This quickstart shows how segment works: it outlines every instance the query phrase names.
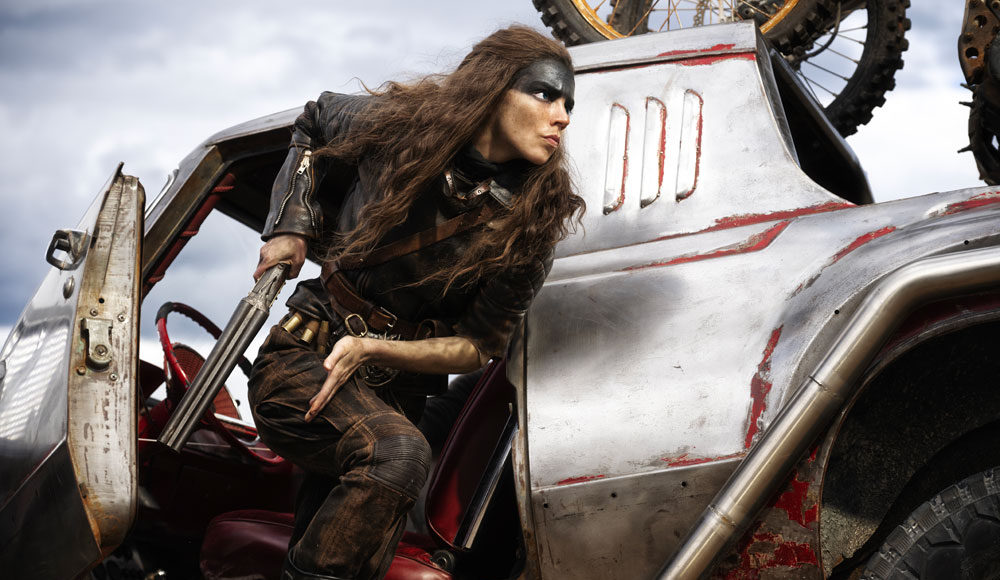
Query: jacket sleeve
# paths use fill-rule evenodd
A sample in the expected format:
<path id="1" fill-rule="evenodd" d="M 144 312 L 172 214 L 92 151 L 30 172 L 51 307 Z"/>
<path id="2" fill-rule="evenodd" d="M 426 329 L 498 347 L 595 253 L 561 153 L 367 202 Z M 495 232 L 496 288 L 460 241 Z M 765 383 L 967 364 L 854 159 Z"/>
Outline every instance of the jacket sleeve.
<path id="1" fill-rule="evenodd" d="M 552 266 L 552 253 L 547 259 L 494 276 L 483 284 L 471 302 L 470 306 L 454 326 L 455 335 L 470 339 L 482 355 L 497 358 L 505 356 L 508 343 L 513 332 L 520 323 L 534 298 L 540 289 Z"/>
<path id="2" fill-rule="evenodd" d="M 286 157 L 273 184 L 270 201 L 270 208 L 261 237 L 265 241 L 278 234 L 300 234 L 311 240 L 320 239 L 323 228 L 323 215 L 321 205 L 314 195 L 331 162 L 328 158 L 314 159 L 313 152 L 347 131 L 368 97 L 324 92 L 317 100 L 307 103 L 302 114 L 295 121 L 291 140 Z"/>

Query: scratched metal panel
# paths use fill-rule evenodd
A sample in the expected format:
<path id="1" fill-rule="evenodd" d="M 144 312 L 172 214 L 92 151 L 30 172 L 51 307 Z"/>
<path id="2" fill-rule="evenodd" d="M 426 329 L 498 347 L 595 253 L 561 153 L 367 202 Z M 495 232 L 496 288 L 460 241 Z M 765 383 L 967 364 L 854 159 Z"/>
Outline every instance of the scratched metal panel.
<path id="1" fill-rule="evenodd" d="M 568 143 L 581 191 L 589 206 L 585 229 L 561 244 L 553 271 L 528 315 L 524 358 L 509 371 L 524 374 L 526 446 L 518 451 L 526 465 L 543 578 L 568 577 L 566 556 L 581 544 L 589 546 L 570 567 L 578 572 L 620 560 L 614 546 L 648 540 L 655 502 L 617 503 L 614 516 L 623 522 L 614 541 L 594 542 L 610 529 L 595 504 L 567 500 L 556 518 L 545 509 L 546 498 L 573 498 L 625 477 L 636 490 L 660 489 L 660 504 L 684 504 L 684 509 L 703 510 L 706 499 L 663 484 L 676 470 L 710 466 L 741 457 L 766 429 L 794 385 L 800 384 L 872 282 L 920 256 L 999 242 L 1000 192 L 990 188 L 963 190 L 859 207 L 841 201 L 813 183 L 797 168 L 784 143 L 755 60 L 726 58 L 692 66 L 670 63 L 579 76 L 578 110 Z M 700 156 L 694 165 L 670 151 L 672 139 L 681 144 L 698 124 L 670 123 L 684 118 L 684 104 L 701 107 Z M 618 156 L 622 159 L 625 187 L 615 196 L 613 188 Z M 628 112 L 628 138 L 612 136 L 623 125 L 621 108 Z M 627 565 L 611 577 L 633 577 Z M 691 172 L 697 166 L 697 180 L 678 178 Z M 654 155 L 643 145 L 652 140 Z"/>
<path id="2" fill-rule="evenodd" d="M 72 483 L 73 469 L 67 448 L 67 376 L 72 338 L 77 332 L 75 312 L 79 299 L 82 274 L 90 255 L 84 254 L 77 265 L 63 270 L 52 267 L 11 331 L 0 355 L 0 489 L 0 568 L 13 577 L 73 577 L 100 557 L 100 548 L 95 541 L 76 485 Z M 103 195 L 99 195 L 75 229 L 90 238 L 94 232 L 94 224 L 102 205 Z M 71 262 L 68 254 L 55 252 L 53 258 Z M 45 260 L 41 251 L 34 259 Z M 52 559 L 52 553 L 60 553 L 60 558 Z M 101 191 L 107 191 L 110 180 Z"/>
<path id="3" fill-rule="evenodd" d="M 93 522 L 95 535 L 102 549 L 114 549 L 124 538 L 135 516 L 137 485 L 136 481 L 138 305 L 139 258 L 144 190 L 135 177 L 122 175 L 119 170 L 106 196 L 96 224 L 81 288 L 70 362 L 68 442 L 84 504 Z"/>
<path id="4" fill-rule="evenodd" d="M 769 73 L 769 58 L 752 44 L 735 53 L 733 48 L 721 54 L 714 48 L 715 38 L 708 39 L 703 50 L 675 49 L 669 33 L 656 50 L 665 54 L 682 53 L 687 58 L 607 69 L 597 68 L 577 75 L 577 106 L 564 140 L 581 195 L 588 200 L 588 212 L 583 221 L 587 236 L 575 236 L 559 246 L 558 256 L 609 248 L 667 236 L 691 233 L 718 226 L 721 220 L 745 214 L 789 210 L 844 201 L 812 182 L 800 169 L 785 136 L 784 125 L 774 116 L 770 94 L 775 93 Z M 744 33 L 746 26 L 727 27 L 733 33 Z"/>

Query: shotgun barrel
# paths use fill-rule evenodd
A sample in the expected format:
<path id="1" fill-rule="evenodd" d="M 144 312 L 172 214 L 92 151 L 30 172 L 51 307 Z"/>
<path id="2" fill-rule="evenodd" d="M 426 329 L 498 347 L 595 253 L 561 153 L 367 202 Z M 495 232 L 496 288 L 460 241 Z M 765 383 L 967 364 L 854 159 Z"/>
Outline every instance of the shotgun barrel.
<path id="1" fill-rule="evenodd" d="M 209 408 L 219 390 L 267 318 L 271 307 L 287 276 L 288 264 L 280 263 L 265 272 L 247 296 L 241 300 L 202 367 L 160 434 L 158 441 L 178 453 L 185 444 L 201 418 Z"/>

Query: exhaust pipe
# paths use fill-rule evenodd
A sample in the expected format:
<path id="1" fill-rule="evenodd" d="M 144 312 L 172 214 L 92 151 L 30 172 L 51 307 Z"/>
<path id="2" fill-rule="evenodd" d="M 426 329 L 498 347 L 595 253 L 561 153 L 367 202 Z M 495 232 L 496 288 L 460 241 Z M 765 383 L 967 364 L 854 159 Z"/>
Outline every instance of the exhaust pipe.
<path id="1" fill-rule="evenodd" d="M 889 274 L 869 293 L 835 341 L 822 361 L 775 418 L 771 425 L 705 510 L 674 556 L 659 572 L 659 579 L 693 579 L 707 576 L 722 556 L 742 535 L 817 437 L 827 429 L 842 405 L 852 397 L 865 370 L 905 316 L 918 307 L 936 300 L 1000 286 L 1000 247 L 991 247 L 920 259 Z"/>

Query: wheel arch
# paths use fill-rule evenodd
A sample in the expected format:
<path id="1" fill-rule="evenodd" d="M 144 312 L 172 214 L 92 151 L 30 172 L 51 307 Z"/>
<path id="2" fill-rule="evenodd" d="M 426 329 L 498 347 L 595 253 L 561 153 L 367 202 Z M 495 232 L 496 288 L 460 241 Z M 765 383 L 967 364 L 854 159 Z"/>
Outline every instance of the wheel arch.
<path id="1" fill-rule="evenodd" d="M 943 488 L 1000 462 L 1000 389 L 996 389 L 996 377 L 1000 375 L 1000 357 L 991 354 L 1000 331 L 1000 294 L 989 293 L 929 305 L 912 314 L 873 363 L 862 382 L 864 386 L 840 414 L 820 446 L 824 463 L 819 520 L 823 567 L 826 573 L 840 578 L 864 563 L 895 525 L 903 521 L 911 511 Z"/>

